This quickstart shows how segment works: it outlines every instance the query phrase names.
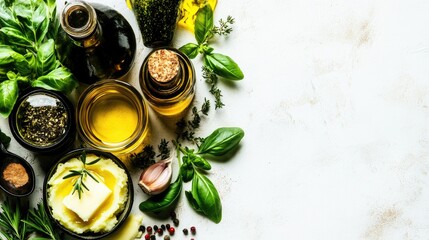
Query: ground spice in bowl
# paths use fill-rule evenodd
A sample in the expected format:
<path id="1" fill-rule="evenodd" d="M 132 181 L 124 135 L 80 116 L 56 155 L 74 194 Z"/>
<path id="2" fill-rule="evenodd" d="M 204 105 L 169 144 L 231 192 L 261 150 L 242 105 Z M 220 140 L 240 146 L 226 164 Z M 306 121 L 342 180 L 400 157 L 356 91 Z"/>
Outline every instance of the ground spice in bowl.
<path id="1" fill-rule="evenodd" d="M 27 184 L 29 180 L 29 176 L 25 168 L 21 164 L 17 163 L 9 163 L 3 171 L 3 178 L 8 182 L 14 186 L 15 188 L 19 188 Z"/>

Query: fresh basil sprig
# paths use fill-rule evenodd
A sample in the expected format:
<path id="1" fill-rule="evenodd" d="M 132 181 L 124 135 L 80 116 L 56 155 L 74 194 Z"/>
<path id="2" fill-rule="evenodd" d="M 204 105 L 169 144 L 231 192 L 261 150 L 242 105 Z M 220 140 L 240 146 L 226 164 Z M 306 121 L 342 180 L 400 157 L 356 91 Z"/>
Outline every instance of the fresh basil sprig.
<path id="1" fill-rule="evenodd" d="M 39 87 L 69 93 L 77 86 L 77 82 L 69 70 L 60 63 L 57 58 L 54 39 L 58 30 L 59 24 L 56 14 L 56 0 L 10 0 L 8 1 L 0 1 L 0 115 L 6 117 L 10 114 L 17 99 L 20 90 L 30 87 Z"/>
<path id="2" fill-rule="evenodd" d="M 140 210 L 144 212 L 151 212 L 155 213 L 162 212 L 170 208 L 171 205 L 175 203 L 180 196 L 182 189 L 183 182 L 188 182 L 192 180 L 192 186 L 191 190 L 185 192 L 186 197 L 192 208 L 201 214 L 206 216 L 215 223 L 219 223 L 222 218 L 222 206 L 218 191 L 214 185 L 204 173 L 208 171 L 212 168 L 206 157 L 223 155 L 237 147 L 244 135 L 244 131 L 241 128 L 231 127 L 229 128 L 218 128 L 203 141 L 204 148 L 199 147 L 198 151 L 186 147 L 182 147 L 179 143 L 175 142 L 178 152 L 178 158 L 180 159 L 180 153 L 184 154 L 179 162 L 180 167 L 179 174 L 175 182 L 171 184 L 167 190 L 159 195 L 153 196 L 139 205 Z"/>
<path id="3" fill-rule="evenodd" d="M 228 25 L 234 23 L 234 19 L 229 16 L 226 21 L 220 20 L 220 27 L 214 25 L 213 14 L 212 8 L 208 5 L 198 10 L 196 17 L 194 29 L 195 29 L 194 33 L 197 44 L 193 43 L 188 43 L 178 49 L 192 59 L 201 54 L 203 58 L 203 71 L 205 72 L 204 77 L 211 86 L 210 92 L 216 97 L 216 108 L 220 108 L 224 105 L 221 100 L 222 94 L 221 96 L 220 91 L 216 86 L 218 76 L 228 80 L 241 80 L 244 78 L 244 74 L 238 65 L 231 57 L 218 53 L 213 53 L 214 49 L 209 44 L 211 39 L 216 35 L 228 35 L 233 29 Z M 207 74 L 209 73 L 213 73 L 213 75 Z"/>
<path id="4" fill-rule="evenodd" d="M 186 196 L 192 208 L 198 212 L 206 216 L 215 223 L 219 223 L 222 218 L 222 207 L 220 198 L 217 190 L 214 185 L 203 173 L 211 169 L 211 165 L 206 159 L 206 157 L 215 156 L 221 156 L 236 148 L 244 136 L 244 132 L 241 128 L 233 127 L 225 128 L 217 128 L 212 134 L 205 138 L 197 151 L 193 149 L 178 147 L 180 152 L 184 154 L 182 158 L 182 164 L 180 168 L 180 174 L 184 182 L 192 181 L 192 186 L 191 191 L 186 191 Z"/>

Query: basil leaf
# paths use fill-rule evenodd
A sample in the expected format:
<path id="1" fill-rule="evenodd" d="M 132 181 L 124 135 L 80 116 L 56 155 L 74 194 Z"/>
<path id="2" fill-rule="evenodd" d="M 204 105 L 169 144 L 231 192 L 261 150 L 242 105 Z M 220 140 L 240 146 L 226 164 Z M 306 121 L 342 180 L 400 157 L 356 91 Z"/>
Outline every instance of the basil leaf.
<path id="1" fill-rule="evenodd" d="M 180 195 L 182 188 L 182 180 L 180 176 L 178 176 L 175 182 L 171 184 L 167 190 L 160 194 L 155 196 L 150 197 L 149 199 L 141 203 L 140 202 L 139 209 L 143 212 L 152 212 L 154 213 L 161 212 L 169 207 L 174 203 L 176 202 Z"/>
<path id="2" fill-rule="evenodd" d="M 195 37 L 199 45 L 200 44 L 204 42 L 205 42 L 212 29 L 214 24 L 213 21 L 213 12 L 210 6 L 211 5 L 206 4 L 204 7 L 199 9 L 196 15 L 194 30 Z"/>
<path id="3" fill-rule="evenodd" d="M 184 182 L 188 182 L 193 179 L 194 173 L 194 169 L 192 165 L 192 163 L 185 162 L 181 165 L 180 170 L 180 174 L 183 179 Z"/>
<path id="4" fill-rule="evenodd" d="M 196 201 L 192 194 L 193 193 L 189 191 L 185 191 L 185 195 L 188 200 L 188 201 L 193 209 L 199 213 L 204 214 L 203 212 Z"/>
<path id="5" fill-rule="evenodd" d="M 198 48 L 199 48 L 197 44 L 191 43 L 189 43 L 179 48 L 180 51 L 186 55 L 191 59 L 194 59 L 198 54 Z"/>
<path id="6" fill-rule="evenodd" d="M 240 80 L 244 78 L 244 75 L 239 67 L 237 63 L 236 63 L 228 56 L 222 54 L 216 53 L 205 54 L 205 64 L 212 69 L 214 73 L 220 76 L 230 80 Z"/>
<path id="7" fill-rule="evenodd" d="M 11 140 L 12 139 L 0 130 L 0 142 L 7 148 L 9 145 Z"/>
<path id="8" fill-rule="evenodd" d="M 211 168 L 211 167 L 210 163 L 203 158 L 199 156 L 197 156 L 193 161 L 193 163 L 195 166 L 204 170 L 210 170 Z"/>
<path id="9" fill-rule="evenodd" d="M 4 117 L 8 117 L 13 108 L 14 105 L 18 97 L 18 86 L 17 81 L 11 80 L 7 80 L 0 83 L 0 114 Z"/>
<path id="10" fill-rule="evenodd" d="M 14 15 L 9 7 L 6 7 L 6 5 L 4 1 L 0 1 L 0 26 L 5 27 L 19 28 L 19 25 L 17 20 L 16 20 Z"/>
<path id="11" fill-rule="evenodd" d="M 7 46 L 1 45 L 0 48 L 0 66 L 8 64 L 14 62 L 14 58 L 13 56 L 17 53 L 9 47 Z"/>
<path id="12" fill-rule="evenodd" d="M 40 4 L 33 14 L 32 19 L 33 28 L 36 32 L 37 38 L 36 40 L 39 44 L 42 43 L 49 29 L 49 19 L 47 15 L 48 15 L 48 9 L 47 5 L 45 3 L 41 4 Z"/>
<path id="13" fill-rule="evenodd" d="M 211 220 L 216 223 L 220 222 L 222 218 L 222 207 L 219 195 L 215 187 L 211 181 L 207 177 L 196 171 L 192 183 L 192 195 L 203 214 Z"/>
<path id="14" fill-rule="evenodd" d="M 241 140 L 244 136 L 244 132 L 241 128 L 235 127 L 225 127 L 216 129 L 213 133 L 208 136 L 200 146 L 198 152 L 200 154 L 208 154 L 216 156 L 220 156 L 225 154 L 237 146 Z"/>
<path id="15" fill-rule="evenodd" d="M 61 91 L 66 93 L 70 93 L 71 92 L 76 88 L 78 84 L 71 73 L 67 68 L 63 67 L 60 67 L 55 69 L 46 75 L 40 77 L 31 83 L 33 87 L 41 87 L 50 90 L 54 90 Z"/>
<path id="16" fill-rule="evenodd" d="M 33 45 L 33 43 L 25 37 L 23 33 L 20 31 L 14 28 L 8 27 L 4 27 L 0 29 L 0 32 L 9 43 L 13 45 L 13 44 L 18 46 L 25 47 L 32 47 Z"/>
<path id="17" fill-rule="evenodd" d="M 40 45 L 40 46 L 37 53 L 37 58 L 38 62 L 37 67 L 37 73 L 40 75 L 45 75 L 52 71 L 56 66 L 55 43 L 53 39 L 49 39 L 49 40 Z"/>

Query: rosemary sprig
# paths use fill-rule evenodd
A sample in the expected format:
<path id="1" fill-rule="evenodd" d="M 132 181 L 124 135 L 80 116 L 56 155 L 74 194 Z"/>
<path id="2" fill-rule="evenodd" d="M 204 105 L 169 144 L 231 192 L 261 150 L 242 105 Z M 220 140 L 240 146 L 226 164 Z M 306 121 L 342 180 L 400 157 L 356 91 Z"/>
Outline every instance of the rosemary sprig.
<path id="1" fill-rule="evenodd" d="M 67 178 L 77 177 L 77 178 L 73 185 L 73 189 L 72 194 L 74 194 L 77 190 L 78 194 L 80 200 L 82 194 L 85 188 L 88 192 L 89 191 L 88 187 L 84 184 L 84 179 L 88 176 L 98 183 L 99 182 L 86 168 L 87 165 L 92 165 L 96 163 L 101 159 L 99 158 L 98 158 L 88 163 L 86 163 L 86 153 L 87 152 L 83 151 L 79 158 L 83 164 L 82 169 L 78 170 L 69 170 L 69 174 L 63 177 L 63 179 L 69 179 Z"/>
<path id="2" fill-rule="evenodd" d="M 61 239 L 58 233 L 53 226 L 53 225 L 49 217 L 46 212 L 45 206 L 43 202 L 39 202 L 36 208 L 32 210 L 29 211 L 28 215 L 27 220 L 22 220 L 23 222 L 35 231 L 44 235 L 49 236 L 49 239 L 57 240 Z"/>
<path id="3" fill-rule="evenodd" d="M 0 231 L 3 236 L 4 237 L 9 240 L 24 240 L 27 232 L 26 224 L 20 220 L 23 218 L 21 210 L 18 203 L 14 203 L 9 199 L 8 199 L 2 203 L 1 207 L 2 211 L 0 214 Z"/>

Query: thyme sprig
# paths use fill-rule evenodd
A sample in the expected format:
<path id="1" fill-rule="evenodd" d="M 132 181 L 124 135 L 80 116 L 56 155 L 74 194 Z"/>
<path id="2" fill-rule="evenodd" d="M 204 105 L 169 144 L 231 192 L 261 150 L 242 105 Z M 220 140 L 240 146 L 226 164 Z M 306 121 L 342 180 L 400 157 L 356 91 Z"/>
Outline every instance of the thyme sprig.
<path id="1" fill-rule="evenodd" d="M 211 30 L 212 37 L 215 33 L 216 34 L 220 36 L 226 36 L 232 32 L 233 30 L 231 26 L 230 25 L 234 24 L 235 20 L 232 16 L 228 16 L 226 20 L 226 21 L 222 19 L 219 20 L 219 26 L 213 26 L 213 28 Z M 210 40 L 210 37 L 209 38 Z"/>
<path id="2" fill-rule="evenodd" d="M 200 126 L 201 121 L 202 117 L 200 114 L 207 116 L 210 109 L 210 101 L 205 98 L 203 103 L 201 106 L 200 110 L 195 106 L 192 107 L 191 120 L 186 120 L 185 118 L 181 118 L 177 123 L 176 121 L 176 142 L 180 142 L 180 140 L 186 140 L 191 142 L 197 145 L 203 141 L 203 138 L 195 136 L 195 132 Z"/>
<path id="3" fill-rule="evenodd" d="M 154 157 L 160 158 L 160 160 L 162 160 L 166 159 L 170 156 L 170 152 L 169 143 L 166 139 L 161 139 L 160 143 L 158 147 L 159 154 L 157 155 L 152 145 L 146 145 L 143 150 L 143 151 L 136 154 L 135 153 L 131 154 L 130 159 L 131 163 L 136 167 L 144 169 L 150 166 L 156 162 Z"/>
<path id="4" fill-rule="evenodd" d="M 92 165 L 100 161 L 100 157 L 88 163 L 86 161 L 86 153 L 87 152 L 83 151 L 79 158 L 83 164 L 82 168 L 79 170 L 69 170 L 69 174 L 63 177 L 63 179 L 69 179 L 67 178 L 77 177 L 76 181 L 74 182 L 73 187 L 72 196 L 77 190 L 78 194 L 80 200 L 82 194 L 85 188 L 88 192 L 89 191 L 88 187 L 84 184 L 84 179 L 88 176 L 98 183 L 99 182 L 86 168 L 87 165 Z"/>

